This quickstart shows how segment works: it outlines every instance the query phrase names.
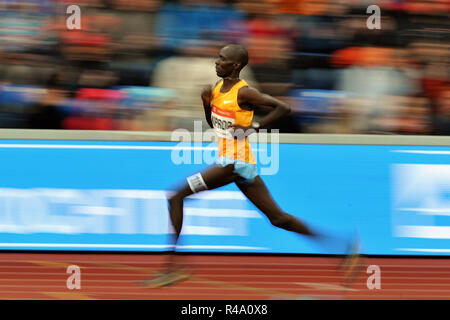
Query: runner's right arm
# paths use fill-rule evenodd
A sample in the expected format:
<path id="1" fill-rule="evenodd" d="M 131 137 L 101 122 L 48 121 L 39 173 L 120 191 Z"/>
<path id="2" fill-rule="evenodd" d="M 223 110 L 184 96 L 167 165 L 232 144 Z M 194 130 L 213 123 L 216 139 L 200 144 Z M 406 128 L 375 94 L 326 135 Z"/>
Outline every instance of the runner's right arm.
<path id="1" fill-rule="evenodd" d="M 209 85 L 204 88 L 201 94 L 205 115 L 206 120 L 211 128 L 213 128 L 213 126 L 211 118 L 211 109 L 212 93 L 213 87 Z M 219 80 L 215 85 L 214 87 L 220 82 Z"/>
<path id="2" fill-rule="evenodd" d="M 212 90 L 211 86 L 208 86 L 203 89 L 201 96 L 203 104 L 205 115 L 206 120 L 210 127 L 213 128 L 213 126 L 211 118 L 211 106 L 212 94 Z"/>

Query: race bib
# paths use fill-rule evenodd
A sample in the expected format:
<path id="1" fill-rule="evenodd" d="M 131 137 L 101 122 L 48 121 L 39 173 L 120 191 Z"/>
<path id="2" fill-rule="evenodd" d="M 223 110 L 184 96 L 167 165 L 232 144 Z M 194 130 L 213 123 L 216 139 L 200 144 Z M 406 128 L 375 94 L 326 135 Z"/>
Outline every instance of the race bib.
<path id="1" fill-rule="evenodd" d="M 211 118 L 214 129 L 218 136 L 222 138 L 233 138 L 232 134 L 228 130 L 235 122 L 235 112 L 233 111 L 223 110 L 213 105 L 212 107 Z"/>

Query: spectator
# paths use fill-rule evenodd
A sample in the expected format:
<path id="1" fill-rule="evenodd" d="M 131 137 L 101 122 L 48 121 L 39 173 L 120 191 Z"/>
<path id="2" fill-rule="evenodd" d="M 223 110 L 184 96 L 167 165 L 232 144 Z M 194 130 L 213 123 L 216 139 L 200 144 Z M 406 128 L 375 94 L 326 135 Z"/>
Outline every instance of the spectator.
<path id="1" fill-rule="evenodd" d="M 62 123 L 64 116 L 58 108 L 59 103 L 65 100 L 66 92 L 58 83 L 57 75 L 55 73 L 50 79 L 47 85 L 46 92 L 42 99 L 36 103 L 30 108 L 29 120 L 29 128 L 34 129 L 62 129 Z"/>
<path id="2" fill-rule="evenodd" d="M 383 114 L 384 107 L 386 104 L 385 98 L 388 96 L 411 95 L 417 94 L 419 87 L 417 80 L 413 74 L 399 68 L 395 61 L 395 51 L 387 48 L 366 48 L 358 50 L 360 54 L 356 56 L 356 60 L 350 62 L 352 66 L 341 71 L 336 88 L 341 91 L 349 92 L 359 99 L 362 99 L 367 102 L 359 107 L 355 106 L 354 110 L 355 114 L 353 126 L 353 130 L 362 133 L 368 133 L 377 129 L 371 125 L 372 119 L 378 117 Z"/>
<path id="3" fill-rule="evenodd" d="M 447 87 L 447 89 L 442 91 L 438 98 L 437 103 L 437 109 L 433 119 L 434 123 L 434 134 L 441 135 L 450 135 L 450 87 Z"/>
<path id="4" fill-rule="evenodd" d="M 86 100 L 85 112 L 70 114 L 70 118 L 62 120 L 62 128 L 141 130 L 171 130 L 179 127 L 192 128 L 193 120 L 205 118 L 198 99 L 202 85 L 215 83 L 214 60 L 220 47 L 228 43 L 242 43 L 250 53 L 250 63 L 244 70 L 243 77 L 262 91 L 289 101 L 293 111 L 279 126 L 286 132 L 425 134 L 446 134 L 447 120 L 445 104 L 449 78 L 449 45 L 448 0 L 374 1 L 382 10 L 380 30 L 366 28 L 368 2 L 361 1 L 293 0 L 80 0 L 82 30 L 66 30 L 66 8 L 73 3 L 68 0 L 0 0 L 0 75 L 3 88 L 0 92 L 1 127 L 57 127 L 59 115 L 53 113 L 55 108 L 43 108 L 63 100 L 62 91 L 52 86 L 48 89 L 44 100 L 37 94 L 53 73 L 58 73 L 58 86 L 70 97 L 84 88 L 126 90 L 140 95 L 120 102 L 120 108 L 107 112 L 91 109 L 95 103 Z M 61 109 L 68 112 L 76 105 L 69 99 Z M 29 103 L 33 104 L 32 121 L 28 121 Z M 148 88 L 149 84 L 171 90 Z M 337 100 L 326 97 L 344 97 Z"/>
<path id="5" fill-rule="evenodd" d="M 261 1 L 249 0 L 239 2 L 239 6 L 246 12 L 248 19 L 244 26 L 246 32 L 245 45 L 249 53 L 250 60 L 249 62 L 256 79 L 262 91 L 275 96 L 285 96 L 288 90 L 292 85 L 292 79 L 290 62 L 291 54 L 293 49 L 292 36 L 292 30 L 289 30 L 282 22 L 279 16 L 274 13 L 274 5 L 268 0 Z"/>
<path id="6" fill-rule="evenodd" d="M 166 51 L 167 54 L 182 53 L 185 49 L 190 47 L 192 42 L 203 40 L 219 41 L 226 42 L 234 42 L 242 37 L 242 24 L 244 17 L 242 13 L 231 6 L 226 4 L 223 0 L 215 0 L 211 1 L 201 0 L 179 0 L 179 2 L 170 2 L 165 4 L 158 12 L 156 33 L 160 40 L 162 48 Z"/>
<path id="7" fill-rule="evenodd" d="M 118 80 L 120 85 L 135 85 L 144 86 L 148 85 L 154 65 L 160 53 L 160 42 L 158 38 L 155 34 L 156 22 L 156 12 L 162 4 L 160 0 L 141 0 L 132 2 L 120 0 L 114 0 L 115 8 L 118 9 L 117 14 L 120 18 L 120 22 L 115 32 L 116 38 L 113 44 L 114 57 L 110 62 L 111 68 L 117 72 L 119 76 Z"/>

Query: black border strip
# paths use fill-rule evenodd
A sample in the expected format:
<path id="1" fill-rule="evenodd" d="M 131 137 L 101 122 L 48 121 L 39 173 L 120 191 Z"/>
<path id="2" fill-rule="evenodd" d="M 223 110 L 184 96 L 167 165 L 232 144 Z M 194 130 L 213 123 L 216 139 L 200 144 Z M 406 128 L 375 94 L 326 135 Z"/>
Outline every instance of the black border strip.
<path id="1" fill-rule="evenodd" d="M 114 251 L 101 251 L 79 250 L 0 250 L 0 253 L 12 253 L 35 254 L 79 254 L 120 255 L 169 255 L 172 251 Z M 213 256 L 255 256 L 278 257 L 324 257 L 326 258 L 341 257 L 344 255 L 320 254 L 287 253 L 258 253 L 228 252 L 177 252 L 178 255 L 193 255 L 200 256 L 198 255 Z M 450 259 L 450 256 L 440 255 L 372 255 L 362 254 L 362 256 L 370 258 L 379 258 L 402 259 Z"/>

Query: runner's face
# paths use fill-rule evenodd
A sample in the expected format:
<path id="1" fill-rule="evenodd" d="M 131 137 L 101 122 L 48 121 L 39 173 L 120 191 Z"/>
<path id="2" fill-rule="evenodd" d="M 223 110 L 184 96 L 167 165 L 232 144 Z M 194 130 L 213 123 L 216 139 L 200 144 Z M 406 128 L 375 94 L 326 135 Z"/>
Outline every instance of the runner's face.
<path id="1" fill-rule="evenodd" d="M 216 73 L 218 77 L 222 77 L 223 78 L 229 76 L 234 70 L 235 65 L 235 61 L 234 61 L 230 59 L 230 55 L 224 47 L 219 53 L 219 55 L 215 62 L 216 68 Z"/>

